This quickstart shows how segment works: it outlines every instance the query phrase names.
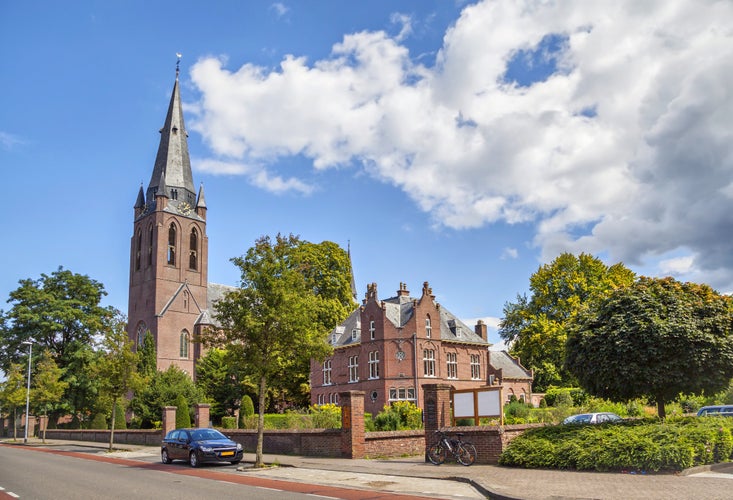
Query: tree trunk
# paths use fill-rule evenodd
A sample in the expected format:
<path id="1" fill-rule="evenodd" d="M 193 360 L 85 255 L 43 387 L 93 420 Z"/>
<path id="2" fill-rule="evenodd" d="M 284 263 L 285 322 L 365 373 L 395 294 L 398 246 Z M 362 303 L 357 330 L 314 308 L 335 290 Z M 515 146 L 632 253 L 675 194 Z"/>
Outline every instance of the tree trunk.
<path id="1" fill-rule="evenodd" d="M 260 378 L 259 391 L 259 404 L 258 425 L 257 446 L 256 450 L 255 467 L 264 467 L 263 458 L 264 424 L 264 420 L 266 399 L 266 378 L 263 374 Z"/>
<path id="2" fill-rule="evenodd" d="M 42 441 L 45 445 L 46 441 L 46 432 L 48 425 L 49 421 L 49 417 L 47 412 L 45 412 L 45 424 L 43 428 L 42 437 Z"/>
<path id="3" fill-rule="evenodd" d="M 657 404 L 658 416 L 661 420 L 666 418 L 666 413 L 665 402 L 664 398 L 660 397 L 657 397 Z"/>
<path id="4" fill-rule="evenodd" d="M 13 427 L 13 440 L 16 441 L 17 439 L 17 407 L 14 408 Z"/>
<path id="5" fill-rule="evenodd" d="M 108 451 L 111 452 L 113 451 L 114 435 L 115 426 L 116 408 L 117 398 L 113 398 L 112 405 L 112 414 L 110 430 L 109 447 Z"/>

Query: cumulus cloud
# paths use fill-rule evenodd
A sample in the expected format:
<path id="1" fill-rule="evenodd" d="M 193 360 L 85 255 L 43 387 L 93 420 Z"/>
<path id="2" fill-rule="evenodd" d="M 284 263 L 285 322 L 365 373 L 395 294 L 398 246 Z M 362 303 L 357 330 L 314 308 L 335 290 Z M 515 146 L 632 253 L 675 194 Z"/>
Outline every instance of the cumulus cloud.
<path id="1" fill-rule="evenodd" d="M 404 27 L 396 37 L 381 31 L 345 34 L 327 58 L 310 62 L 298 55 L 286 56 L 275 70 L 248 64 L 231 71 L 224 58 L 203 58 L 193 66 L 191 76 L 202 95 L 193 128 L 201 133 L 215 155 L 225 163 L 261 165 L 259 176 L 276 169 L 278 159 L 299 154 L 311 160 L 312 169 L 354 167 L 401 189 L 439 224 L 457 229 L 474 228 L 497 222 L 535 224 L 535 244 L 546 261 L 563 251 L 602 253 L 614 261 L 642 265 L 683 248 L 687 253 L 665 269 L 705 278 L 714 286 L 730 288 L 733 278 L 733 244 L 728 236 L 733 229 L 733 125 L 733 3 L 718 1 L 628 1 L 482 2 L 466 7 L 446 33 L 434 64 L 427 67 L 410 55 L 405 40 L 411 26 L 409 17 L 392 17 Z M 281 189 L 304 190 L 291 178 Z"/>
<path id="2" fill-rule="evenodd" d="M 272 4 L 271 4 L 270 8 L 276 13 L 277 17 L 282 17 L 286 15 L 290 10 L 286 5 L 280 2 L 276 2 Z"/>
<path id="3" fill-rule="evenodd" d="M 513 248 L 508 247 L 503 250 L 501 257 L 502 260 L 513 259 L 517 259 L 519 255 L 517 248 Z"/>

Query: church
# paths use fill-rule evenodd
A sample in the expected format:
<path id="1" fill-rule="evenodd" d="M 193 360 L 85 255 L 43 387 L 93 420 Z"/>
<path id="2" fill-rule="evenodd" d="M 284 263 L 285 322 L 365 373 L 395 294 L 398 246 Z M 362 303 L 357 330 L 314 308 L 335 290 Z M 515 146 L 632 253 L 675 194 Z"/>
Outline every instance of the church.
<path id="1" fill-rule="evenodd" d="M 160 141 L 150 180 L 146 190 L 140 187 L 134 207 L 133 235 L 131 239 L 128 314 L 128 335 L 139 347 L 148 331 L 155 341 L 158 370 L 165 370 L 174 364 L 194 378 L 195 363 L 202 356 L 202 345 L 191 341 L 194 336 L 202 333 L 206 327 L 212 325 L 212 304 L 233 287 L 208 283 L 208 239 L 206 231 L 207 208 L 202 185 L 196 194 L 194 186 L 179 86 L 179 70 L 177 66 L 175 81 L 164 124 L 160 131 Z"/>
<path id="2" fill-rule="evenodd" d="M 532 373 L 506 353 L 490 353 L 486 325 L 480 321 L 471 328 L 437 302 L 426 281 L 418 298 L 411 297 L 406 285 L 401 283 L 396 296 L 382 300 L 377 297 L 377 284 L 369 284 L 363 304 L 328 335 L 335 352 L 324 363 L 310 362 L 311 400 L 313 404 L 338 403 L 338 392 L 346 390 L 361 390 L 367 394 L 366 410 L 376 414 L 387 404 L 397 401 L 411 401 L 422 407 L 420 388 L 425 383 L 448 383 L 459 389 L 501 384 L 507 395 L 529 400 L 531 396 Z M 158 371 L 176 366 L 194 378 L 196 362 L 203 355 L 203 346 L 191 339 L 204 333 L 206 328 L 216 327 L 212 305 L 234 287 L 208 282 L 207 207 L 202 186 L 195 192 L 179 86 L 178 69 L 164 124 L 160 131 L 160 142 L 147 190 L 140 186 L 134 206 L 133 234 L 131 238 L 128 315 L 128 336 L 140 347 L 149 331 L 155 342 Z"/>

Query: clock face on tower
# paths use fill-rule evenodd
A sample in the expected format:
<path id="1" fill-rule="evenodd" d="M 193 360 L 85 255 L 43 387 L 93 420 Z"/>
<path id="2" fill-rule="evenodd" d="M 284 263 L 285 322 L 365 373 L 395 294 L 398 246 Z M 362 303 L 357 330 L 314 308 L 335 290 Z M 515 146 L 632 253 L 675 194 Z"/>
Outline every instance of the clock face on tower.
<path id="1" fill-rule="evenodd" d="M 178 205 L 178 209 L 180 213 L 184 215 L 188 215 L 191 211 L 192 209 L 190 205 L 186 202 L 182 202 Z"/>

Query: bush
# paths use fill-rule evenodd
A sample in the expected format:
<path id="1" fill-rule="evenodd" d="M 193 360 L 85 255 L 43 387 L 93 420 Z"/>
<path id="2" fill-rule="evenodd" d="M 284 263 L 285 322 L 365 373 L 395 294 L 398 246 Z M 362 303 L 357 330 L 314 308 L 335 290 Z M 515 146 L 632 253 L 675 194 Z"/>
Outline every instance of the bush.
<path id="1" fill-rule="evenodd" d="M 587 404 L 588 396 L 582 389 L 576 388 L 569 388 L 565 387 L 561 388 L 551 386 L 545 394 L 545 399 L 548 406 L 558 407 L 563 406 L 582 406 Z"/>
<path id="2" fill-rule="evenodd" d="M 341 409 L 338 405 L 330 403 L 331 404 L 318 405 L 314 405 L 310 407 L 312 423 L 315 428 L 332 429 L 337 429 L 341 428 Z"/>
<path id="3" fill-rule="evenodd" d="M 108 429 L 108 425 L 106 420 L 106 416 L 102 413 L 97 413 L 93 418 L 89 426 L 90 429 Z"/>
<path id="4" fill-rule="evenodd" d="M 119 401 L 115 406 L 115 430 L 126 430 L 127 426 L 125 412 L 122 404 Z"/>
<path id="5" fill-rule="evenodd" d="M 188 403 L 184 395 L 179 394 L 176 400 L 176 428 L 186 428 L 191 427 L 191 418 Z"/>
<path id="6" fill-rule="evenodd" d="M 233 416 L 224 416 L 221 420 L 221 427 L 224 429 L 234 429 L 236 428 L 237 418 Z"/>
<path id="7" fill-rule="evenodd" d="M 631 470 L 646 471 L 676 471 L 695 466 L 727 461 L 733 458 L 733 419 L 714 417 L 707 418 L 685 417 L 675 417 L 661 422 L 657 419 L 639 419 L 618 424 L 596 425 L 560 425 L 531 429 L 514 439 L 500 457 L 499 461 L 501 465 L 535 468 L 550 468 L 607 471 Z"/>
<path id="8" fill-rule="evenodd" d="M 397 401 L 390 405 L 385 405 L 383 410 L 374 418 L 375 430 L 380 431 L 422 429 L 422 411 L 414 403 L 406 401 Z"/>

